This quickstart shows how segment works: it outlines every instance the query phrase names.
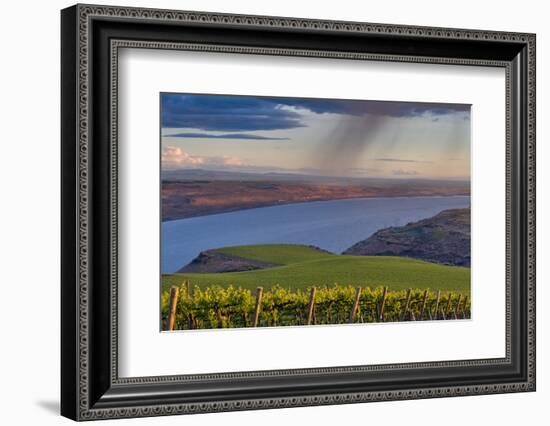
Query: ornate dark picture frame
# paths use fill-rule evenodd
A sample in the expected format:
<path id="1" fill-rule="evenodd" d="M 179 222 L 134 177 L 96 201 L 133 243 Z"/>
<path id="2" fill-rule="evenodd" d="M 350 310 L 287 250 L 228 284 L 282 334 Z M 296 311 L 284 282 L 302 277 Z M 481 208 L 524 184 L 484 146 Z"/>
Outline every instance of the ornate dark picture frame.
<path id="1" fill-rule="evenodd" d="M 77 5 L 61 11 L 62 89 L 62 277 L 61 300 L 62 339 L 61 414 L 75 420 L 84 420 L 239 410 L 529 391 L 535 391 L 535 35 L 531 34 L 345 22 L 83 5 Z M 507 197 L 506 228 L 506 354 L 505 358 L 422 363 L 174 376 L 123 378 L 118 377 L 117 338 L 117 51 L 122 47 L 189 50 L 352 59 L 500 67 L 506 70 Z"/>

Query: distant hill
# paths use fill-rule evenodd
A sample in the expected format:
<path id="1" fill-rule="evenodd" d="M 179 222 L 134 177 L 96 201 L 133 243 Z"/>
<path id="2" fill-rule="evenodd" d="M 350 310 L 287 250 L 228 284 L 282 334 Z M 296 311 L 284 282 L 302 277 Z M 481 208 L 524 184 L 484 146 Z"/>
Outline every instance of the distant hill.
<path id="1" fill-rule="evenodd" d="M 408 257 L 447 265 L 464 266 L 470 266 L 470 208 L 465 209 L 452 209 L 443 211 L 433 217 L 399 227 L 386 228 L 378 231 L 370 237 L 357 243 L 345 251 L 344 255 L 367 256 L 393 256 Z"/>
<path id="2" fill-rule="evenodd" d="M 195 169 L 185 169 L 162 170 L 161 177 L 163 182 L 200 181 L 242 181 L 317 183 L 340 185 L 358 184 L 384 188 L 415 188 L 419 187 L 428 188 L 438 187 L 469 194 L 469 179 L 430 179 L 413 176 L 407 176 L 407 180 L 392 178 L 357 176 L 328 176 L 320 173 L 316 174 L 311 170 L 280 170 L 264 171 L 256 170 L 242 171 Z"/>

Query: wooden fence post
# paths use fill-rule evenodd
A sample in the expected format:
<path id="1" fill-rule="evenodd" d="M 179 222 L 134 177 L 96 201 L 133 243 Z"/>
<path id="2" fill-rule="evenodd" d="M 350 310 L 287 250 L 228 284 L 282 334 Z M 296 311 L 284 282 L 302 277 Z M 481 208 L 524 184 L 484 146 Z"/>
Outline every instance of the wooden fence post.
<path id="1" fill-rule="evenodd" d="M 171 332 L 174 328 L 176 313 L 178 293 L 179 289 L 175 286 L 171 287 L 170 295 L 170 299 L 169 312 L 167 322 L 167 329 Z"/>
<path id="2" fill-rule="evenodd" d="M 427 289 L 424 291 L 423 298 L 420 312 L 418 320 L 419 319 L 422 320 L 424 315 L 426 305 L 428 294 L 428 289 Z"/>
<path id="3" fill-rule="evenodd" d="M 192 297 L 191 290 L 191 284 L 189 280 L 185 280 L 184 282 L 184 286 L 183 290 L 185 293 L 185 298 L 187 301 L 191 301 Z M 188 315 L 188 328 L 193 330 L 195 322 L 192 314 L 190 312 Z"/>
<path id="4" fill-rule="evenodd" d="M 359 304 L 360 297 L 361 293 L 361 288 L 357 287 L 355 291 L 355 296 L 354 301 L 350 315 L 350 323 L 354 323 L 355 317 Z"/>
<path id="5" fill-rule="evenodd" d="M 462 312 L 462 319 L 466 319 L 466 312 L 468 297 L 468 295 L 466 295 L 463 303 Z"/>
<path id="6" fill-rule="evenodd" d="M 191 297 L 191 284 L 189 280 L 186 280 L 185 284 L 186 284 L 185 288 L 186 294 L 186 298 L 188 301 Z"/>
<path id="7" fill-rule="evenodd" d="M 447 319 L 449 317 L 451 305 L 452 295 L 451 291 L 450 293 L 449 291 L 447 303 L 445 311 L 445 319 Z"/>
<path id="8" fill-rule="evenodd" d="M 411 297 L 411 288 L 407 289 L 406 300 L 402 315 L 402 321 L 405 321 L 406 319 L 407 312 L 409 308 Z"/>
<path id="9" fill-rule="evenodd" d="M 382 322 L 384 322 L 384 310 L 387 296 L 388 288 L 389 287 L 384 287 L 382 297 L 380 308 L 379 319 Z"/>
<path id="10" fill-rule="evenodd" d="M 307 325 L 311 325 L 313 319 L 314 309 L 316 291 L 316 287 L 312 287 L 310 291 L 310 295 L 308 305 L 308 314 Z"/>
<path id="11" fill-rule="evenodd" d="M 332 307 L 334 302 L 332 300 L 331 303 L 330 301 L 326 310 L 326 318 L 327 324 L 331 324 L 332 317 L 331 315 Z"/>
<path id="12" fill-rule="evenodd" d="M 459 293 L 458 297 L 454 312 L 454 318 L 457 319 L 458 319 L 458 312 L 460 307 L 461 299 L 462 295 L 460 294 Z"/>
<path id="13" fill-rule="evenodd" d="M 439 316 L 439 306 L 440 302 L 441 292 L 442 291 L 438 290 L 436 300 L 436 302 L 434 314 L 434 319 L 437 320 Z"/>
<path id="14" fill-rule="evenodd" d="M 257 287 L 256 292 L 256 301 L 254 319 L 253 323 L 253 327 L 257 327 L 258 325 L 259 317 L 261 308 L 261 304 L 263 288 L 261 287 Z"/>

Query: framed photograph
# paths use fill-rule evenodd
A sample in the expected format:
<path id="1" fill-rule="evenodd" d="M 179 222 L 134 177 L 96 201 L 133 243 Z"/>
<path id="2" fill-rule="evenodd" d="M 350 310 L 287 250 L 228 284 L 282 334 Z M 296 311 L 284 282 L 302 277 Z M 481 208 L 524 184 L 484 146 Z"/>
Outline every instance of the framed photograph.
<path id="1" fill-rule="evenodd" d="M 75 420 L 133 417 L 529 391 L 535 391 L 535 34 L 114 7 L 76 5 L 61 11 L 62 46 L 62 415 Z"/>

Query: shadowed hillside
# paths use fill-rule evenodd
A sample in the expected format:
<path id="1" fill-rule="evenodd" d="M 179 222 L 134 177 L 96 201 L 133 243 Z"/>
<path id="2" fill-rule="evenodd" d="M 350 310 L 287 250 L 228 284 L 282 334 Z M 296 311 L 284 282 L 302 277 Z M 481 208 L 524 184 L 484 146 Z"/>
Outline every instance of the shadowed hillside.
<path id="1" fill-rule="evenodd" d="M 466 209 L 454 209 L 446 210 L 433 217 L 399 227 L 392 227 L 380 230 L 368 238 L 355 244 L 343 253 L 347 255 L 366 256 L 394 256 L 409 257 L 442 264 L 460 266 L 470 266 L 470 208 Z"/>

